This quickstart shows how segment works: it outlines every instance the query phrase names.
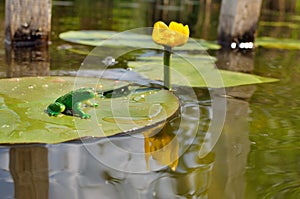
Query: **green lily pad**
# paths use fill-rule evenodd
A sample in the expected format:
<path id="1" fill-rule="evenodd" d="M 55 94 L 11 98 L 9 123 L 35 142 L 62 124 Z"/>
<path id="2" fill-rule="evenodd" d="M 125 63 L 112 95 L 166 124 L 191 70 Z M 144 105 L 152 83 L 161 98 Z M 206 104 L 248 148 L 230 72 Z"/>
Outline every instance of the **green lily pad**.
<path id="1" fill-rule="evenodd" d="M 292 39 L 281 38 L 263 37 L 259 37 L 255 39 L 255 45 L 267 48 L 285 49 L 290 50 L 299 50 L 300 48 L 300 40 Z"/>
<path id="2" fill-rule="evenodd" d="M 273 82 L 279 81 L 277 79 L 258 76 L 256 75 L 249 74 L 216 69 L 213 60 L 207 56 L 199 56 L 185 55 L 181 56 L 174 54 L 171 59 L 171 83 L 178 85 L 196 87 L 203 87 L 214 88 L 229 87 L 245 85 L 254 84 Z M 129 62 L 128 65 L 134 71 L 139 73 L 143 76 L 149 79 L 158 80 L 163 81 L 163 64 L 162 57 L 153 56 L 155 57 L 143 57 L 136 61 Z"/>
<path id="3" fill-rule="evenodd" d="M 140 34 L 130 31 L 120 32 L 101 30 L 81 30 L 79 31 L 70 31 L 62 33 L 58 36 L 63 40 L 79 44 L 94 46 L 100 46 L 121 47 L 146 48 L 161 49 L 162 47 L 154 43 L 151 36 L 152 35 Z M 218 49 L 221 47 L 215 42 L 211 42 L 199 39 L 190 39 L 185 45 L 174 48 L 174 50 L 201 50 L 214 49 Z"/>
<path id="4" fill-rule="evenodd" d="M 91 119 L 80 119 L 80 118 L 62 114 L 57 117 L 50 117 L 45 111 L 48 105 L 64 94 L 79 87 L 90 87 L 97 88 L 104 91 L 121 88 L 129 84 L 125 82 L 115 81 L 95 78 L 63 77 L 31 77 L 27 78 L 1 79 L 0 82 L 1 89 L 0 94 L 0 144 L 29 143 L 56 143 L 63 142 L 85 137 L 102 137 L 115 135 L 121 133 L 129 133 L 133 130 L 139 129 L 163 122 L 177 111 L 179 107 L 178 99 L 170 92 L 165 90 L 151 90 L 140 92 L 133 92 L 129 95 L 110 98 L 104 98 L 98 97 L 93 100 L 100 105 L 97 107 L 83 107 L 83 111 L 91 115 Z"/>

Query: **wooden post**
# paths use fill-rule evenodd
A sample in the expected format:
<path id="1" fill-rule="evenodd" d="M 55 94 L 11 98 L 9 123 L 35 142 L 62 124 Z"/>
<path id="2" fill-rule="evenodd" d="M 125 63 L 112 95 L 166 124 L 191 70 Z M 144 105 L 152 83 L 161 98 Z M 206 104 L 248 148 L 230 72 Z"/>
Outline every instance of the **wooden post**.
<path id="1" fill-rule="evenodd" d="M 221 10 L 219 19 L 218 34 L 218 41 L 223 47 L 228 48 L 239 48 L 241 43 L 254 42 L 255 33 L 260 13 L 262 2 L 262 0 L 222 0 L 221 6 Z"/>
<path id="2" fill-rule="evenodd" d="M 5 42 L 6 44 L 5 48 L 7 67 L 7 77 L 34 76 L 40 76 L 49 75 L 50 62 L 48 44 L 50 38 L 51 24 L 51 12 L 52 0 L 6 0 L 5 27 Z"/>
<path id="3" fill-rule="evenodd" d="M 33 46 L 41 44 L 47 44 L 50 36 L 51 24 L 51 10 L 52 0 L 6 0 L 5 26 L 5 38 L 6 44 L 10 44 L 14 46 Z"/>

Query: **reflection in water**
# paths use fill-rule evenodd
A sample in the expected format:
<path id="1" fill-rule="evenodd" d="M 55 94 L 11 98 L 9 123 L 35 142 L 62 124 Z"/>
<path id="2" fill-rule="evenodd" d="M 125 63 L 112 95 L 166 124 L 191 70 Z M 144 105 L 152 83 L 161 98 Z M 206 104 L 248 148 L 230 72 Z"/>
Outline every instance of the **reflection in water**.
<path id="1" fill-rule="evenodd" d="M 152 131 L 148 131 L 143 133 L 145 137 L 144 139 L 145 157 L 146 161 L 147 169 L 150 170 L 150 165 L 149 160 L 150 156 L 160 164 L 169 166 L 173 171 L 175 171 L 178 164 L 178 154 L 179 146 L 177 138 L 175 134 L 171 131 L 171 127 L 167 124 L 160 132 L 154 135 L 153 136 Z"/>
<path id="2" fill-rule="evenodd" d="M 183 168 L 180 168 L 181 172 L 172 172 L 168 173 L 163 171 L 159 172 L 160 173 L 160 177 L 154 180 L 151 184 L 150 188 L 151 192 L 148 193 L 148 196 L 152 195 L 153 198 L 208 198 L 208 190 L 210 186 L 211 178 L 211 173 L 213 168 L 215 155 L 213 153 L 209 153 L 206 157 L 202 158 L 201 159 L 197 157 L 197 153 L 190 153 L 191 157 L 198 163 L 193 167 L 185 168 L 186 170 L 182 170 Z M 179 160 L 179 167 L 184 165 L 185 158 L 181 157 Z"/>
<path id="3" fill-rule="evenodd" d="M 81 145 L 64 145 L 59 149 L 51 146 L 49 152 L 50 176 L 50 198 L 84 198 L 89 199 L 101 196 L 102 199 L 111 198 L 109 199 L 120 198 L 175 198 L 180 196 L 193 197 L 199 197 L 207 194 L 207 190 L 209 186 L 212 166 L 213 166 L 214 157 L 211 153 L 205 158 L 197 160 L 197 164 L 192 168 L 181 168 L 182 172 L 175 172 L 163 169 L 159 171 L 140 174 L 130 173 L 119 171 L 105 166 L 99 162 Z M 130 139 L 126 138 L 121 140 L 127 144 L 137 144 Z M 114 158 L 114 151 L 111 151 L 111 157 Z M 197 153 L 194 153 L 193 157 L 197 159 Z M 141 157 L 139 161 L 144 161 L 144 158 Z M 138 161 L 136 159 L 128 161 Z M 182 159 L 178 161 L 186 161 Z M 119 163 L 122 164 L 122 159 Z M 101 143 L 105 145 L 108 143 Z"/>
<path id="4" fill-rule="evenodd" d="M 217 57 L 216 66 L 220 69 L 228 70 L 232 71 L 243 72 L 249 73 L 253 71 L 254 67 L 254 62 L 255 54 L 253 51 L 247 50 L 232 50 L 222 49 L 217 52 Z M 256 85 L 249 85 L 245 86 L 241 86 L 237 87 L 226 88 L 226 94 L 232 97 L 235 97 L 241 99 L 247 99 L 251 98 L 256 89 Z"/>
<path id="5" fill-rule="evenodd" d="M 232 71 L 246 72 L 250 72 L 253 71 L 254 67 L 254 57 L 255 55 L 253 51 L 249 50 L 232 50 L 222 49 L 217 52 L 217 59 L 216 64 L 219 69 L 224 69 Z"/>
<path id="6" fill-rule="evenodd" d="M 30 47 L 22 47 L 24 48 L 12 47 L 6 44 L 5 48 L 6 62 L 7 66 L 6 71 L 6 77 L 13 77 L 36 76 L 45 76 L 49 75 L 50 65 L 50 56 L 47 45 L 42 46 Z"/>
<path id="7" fill-rule="evenodd" d="M 213 151 L 214 151 L 216 155 L 215 166 L 212 172 L 212 183 L 208 192 L 209 198 L 222 198 L 226 199 L 237 198 L 244 198 L 246 190 L 246 180 L 243 174 L 246 172 L 247 160 L 248 154 L 250 150 L 250 144 L 248 132 L 249 130 L 247 118 L 249 113 L 249 102 L 240 99 L 247 99 L 251 97 L 255 90 L 255 86 L 240 86 L 242 87 L 226 88 L 227 102 L 227 108 L 225 121 L 223 131 Z M 220 50 L 217 55 L 218 59 L 216 65 L 220 68 L 235 71 L 249 72 L 253 70 L 254 66 L 253 54 L 249 50 L 248 52 Z"/>
<path id="8" fill-rule="evenodd" d="M 9 148 L 4 147 L 0 147 L 0 188 L 1 198 L 13 198 L 14 194 L 14 186 L 12 178 L 11 180 L 11 175 L 9 169 Z"/>
<path id="9" fill-rule="evenodd" d="M 10 149 L 10 154 L 9 167 L 12 177 L 14 181 L 15 193 L 15 198 L 30 199 L 41 199 L 39 198 L 48 199 L 48 189 L 49 185 L 48 176 L 48 152 L 47 148 L 43 147 L 36 146 L 28 147 L 16 147 Z"/>
<path id="10" fill-rule="evenodd" d="M 233 99 L 228 99 L 227 110 L 227 115 L 223 131 L 217 145 L 215 146 L 214 151 L 216 154 L 215 168 L 213 170 L 212 178 L 212 182 L 211 186 L 209 190 L 209 198 L 244 198 L 246 185 L 244 174 L 246 170 L 247 163 L 247 159 L 250 148 L 250 143 L 248 133 L 248 125 L 247 116 L 249 112 L 249 103 L 243 100 Z"/>

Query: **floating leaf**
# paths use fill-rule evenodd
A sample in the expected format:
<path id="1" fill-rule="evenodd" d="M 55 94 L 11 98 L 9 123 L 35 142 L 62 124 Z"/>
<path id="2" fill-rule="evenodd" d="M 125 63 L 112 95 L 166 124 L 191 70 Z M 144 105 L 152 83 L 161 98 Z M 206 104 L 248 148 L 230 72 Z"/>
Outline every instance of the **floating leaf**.
<path id="1" fill-rule="evenodd" d="M 185 55 L 181 56 L 174 54 L 171 60 L 171 80 L 172 84 L 195 87 L 208 87 L 212 88 L 229 87 L 244 85 L 263 83 L 279 81 L 277 79 L 262 77 L 255 75 L 237 72 L 221 70 L 216 69 L 213 60 L 207 56 L 197 56 Z M 142 75 L 147 78 L 155 80 L 163 80 L 163 66 L 162 57 L 156 57 L 144 57 L 139 59 L 139 61 L 133 61 L 128 63 L 129 67 Z"/>
<path id="2" fill-rule="evenodd" d="M 102 91 L 121 88 L 129 84 L 125 82 L 115 81 L 96 78 L 52 77 L 32 77 L 26 78 L 1 79 L 0 82 L 1 89 L 0 94 L 0 143 L 3 144 L 7 143 L 11 144 L 16 143 L 57 143 L 77 139 L 83 137 L 100 137 L 109 136 L 125 132 L 130 133 L 130 131 L 157 124 L 163 122 L 177 111 L 179 107 L 179 103 L 177 99 L 171 92 L 164 90 L 160 91 L 156 90 L 151 90 L 139 92 L 134 92 L 126 96 L 107 98 L 103 98 L 97 97 L 94 101 L 99 104 L 99 107 L 83 107 L 83 111 L 91 115 L 91 119 L 80 119 L 80 118 L 62 114 L 57 117 L 50 117 L 45 111 L 48 105 L 64 94 L 79 87 L 90 87 L 102 89 Z"/>
<path id="3" fill-rule="evenodd" d="M 58 36 L 62 39 L 71 42 L 85 45 L 96 46 L 126 47 L 141 48 L 146 48 L 161 49 L 161 46 L 154 43 L 152 39 L 151 35 L 141 34 L 129 31 L 124 32 L 120 32 L 100 30 L 82 30 L 80 31 L 70 31 L 62 33 Z M 201 50 L 214 49 L 218 49 L 221 47 L 214 42 L 211 42 L 199 39 L 193 39 L 188 41 L 189 42 L 182 46 L 174 48 L 174 50 Z"/>
<path id="4" fill-rule="evenodd" d="M 256 38 L 255 43 L 256 46 L 261 46 L 267 48 L 288 49 L 289 50 L 299 50 L 300 48 L 300 40 L 292 39 L 281 38 L 263 37 L 258 37 L 260 38 Z"/>

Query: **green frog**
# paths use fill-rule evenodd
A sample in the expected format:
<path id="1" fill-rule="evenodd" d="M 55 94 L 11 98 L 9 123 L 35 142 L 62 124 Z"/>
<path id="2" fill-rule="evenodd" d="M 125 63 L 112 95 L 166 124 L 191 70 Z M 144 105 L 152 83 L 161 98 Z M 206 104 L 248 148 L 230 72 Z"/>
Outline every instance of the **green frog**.
<path id="1" fill-rule="evenodd" d="M 95 103 L 91 103 L 89 100 L 96 97 L 98 95 L 97 94 L 94 89 L 90 88 L 81 88 L 76 90 L 75 90 L 68 93 L 58 98 L 54 103 L 50 104 L 47 108 L 47 113 L 51 116 L 56 116 L 60 114 L 61 113 L 63 113 L 71 115 L 78 116 L 83 119 L 87 119 L 91 117 L 90 115 L 82 111 L 81 107 L 83 103 L 84 103 L 90 106 L 95 107 L 99 105 Z"/>

